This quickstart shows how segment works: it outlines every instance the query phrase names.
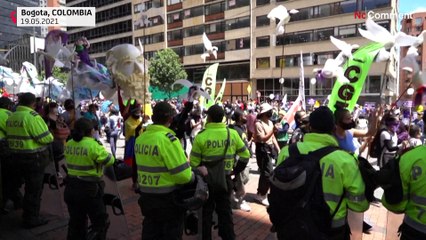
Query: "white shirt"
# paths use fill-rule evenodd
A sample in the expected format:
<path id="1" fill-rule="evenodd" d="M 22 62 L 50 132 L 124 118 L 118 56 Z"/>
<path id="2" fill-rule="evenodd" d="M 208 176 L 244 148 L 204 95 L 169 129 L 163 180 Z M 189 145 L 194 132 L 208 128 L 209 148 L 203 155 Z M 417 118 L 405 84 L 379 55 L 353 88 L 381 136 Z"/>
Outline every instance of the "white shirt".
<path id="1" fill-rule="evenodd" d="M 383 150 L 380 157 L 384 160 L 383 161 L 379 161 L 379 166 L 382 167 L 391 159 L 395 156 L 396 152 L 397 151 L 390 151 L 385 147 L 384 146 L 384 142 L 387 140 L 391 140 L 392 146 L 392 147 L 396 147 L 398 142 L 398 137 L 396 133 L 391 134 L 389 131 L 385 130 L 384 132 L 383 130 L 380 136 L 380 145 Z"/>

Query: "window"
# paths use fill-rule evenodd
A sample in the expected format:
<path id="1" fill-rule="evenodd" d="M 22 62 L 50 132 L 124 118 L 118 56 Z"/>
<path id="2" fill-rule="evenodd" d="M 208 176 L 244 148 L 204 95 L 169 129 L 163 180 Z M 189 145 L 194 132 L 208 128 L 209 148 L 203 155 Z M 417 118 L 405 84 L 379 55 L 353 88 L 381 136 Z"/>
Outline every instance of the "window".
<path id="1" fill-rule="evenodd" d="M 242 7 L 251 5 L 250 4 L 250 0 L 228 0 L 227 3 L 228 1 L 227 7 L 228 5 L 228 9 L 232 9 Z"/>
<path id="2" fill-rule="evenodd" d="M 257 6 L 269 4 L 270 2 L 270 0 L 256 0 L 256 4 Z"/>
<path id="3" fill-rule="evenodd" d="M 341 38 L 354 37 L 356 36 L 357 32 L 357 30 L 356 25 L 351 25 L 347 26 L 343 26 L 337 27 L 335 28 L 336 32 L 335 34 L 336 36 L 340 36 Z"/>
<path id="4" fill-rule="evenodd" d="M 328 28 L 324 29 L 314 30 L 314 36 L 313 34 L 314 40 L 315 41 L 320 41 L 329 40 L 331 35 L 332 37 L 334 34 L 334 28 Z"/>
<path id="5" fill-rule="evenodd" d="M 204 13 L 204 9 L 201 5 L 201 7 L 197 7 L 189 9 L 184 10 L 184 15 L 185 19 L 194 17 L 203 15 Z"/>
<path id="6" fill-rule="evenodd" d="M 320 65 L 325 64 L 326 60 L 328 59 L 332 59 L 334 58 L 334 54 L 330 52 L 326 53 L 320 53 L 316 54 L 317 64 Z"/>
<path id="7" fill-rule="evenodd" d="M 225 22 L 216 22 L 218 23 L 208 24 L 210 25 L 205 25 L 205 30 L 206 34 L 215 33 L 217 33 L 224 32 L 224 28 Z"/>
<path id="8" fill-rule="evenodd" d="M 230 51 L 233 50 L 246 49 L 250 48 L 250 38 L 241 38 L 239 39 L 234 39 L 226 41 L 226 50 Z"/>
<path id="9" fill-rule="evenodd" d="M 268 57 L 264 57 L 266 58 L 257 58 L 256 61 L 256 68 L 269 68 L 270 66 L 270 58 Z"/>
<path id="10" fill-rule="evenodd" d="M 225 4 L 224 2 L 220 2 L 220 3 L 213 4 L 205 6 L 205 13 L 206 15 L 210 15 L 219 13 L 224 12 L 225 8 Z"/>
<path id="11" fill-rule="evenodd" d="M 176 4 L 182 2 L 182 0 L 167 0 L 167 5 L 171 5 Z"/>
<path id="12" fill-rule="evenodd" d="M 203 54 L 204 52 L 204 45 L 202 44 L 197 44 L 199 45 L 194 45 L 185 47 L 185 56 L 200 54 Z"/>
<path id="13" fill-rule="evenodd" d="M 179 30 L 169 31 L 167 34 L 167 40 L 170 41 L 183 39 L 182 32 L 182 31 L 180 28 Z"/>
<path id="14" fill-rule="evenodd" d="M 135 4 L 134 7 L 134 13 L 138 13 L 142 11 L 143 11 L 143 6 L 140 2 L 139 4 Z"/>
<path id="15" fill-rule="evenodd" d="M 171 23 L 178 22 L 182 21 L 182 12 L 178 12 L 176 13 L 168 14 L 167 16 L 167 20 L 169 24 Z"/>
<path id="16" fill-rule="evenodd" d="M 204 27 L 203 25 L 199 25 L 197 26 L 191 27 L 184 29 L 184 37 L 196 36 L 197 35 L 202 35 L 204 31 Z"/>
<path id="17" fill-rule="evenodd" d="M 417 26 L 421 26 L 423 23 L 423 19 L 420 17 L 419 17 L 415 19 L 415 25 Z"/>
<path id="18" fill-rule="evenodd" d="M 256 25 L 257 27 L 264 26 L 269 26 L 270 24 L 270 19 L 266 17 L 268 16 L 266 15 L 262 15 L 264 16 L 257 16 L 256 19 Z"/>
<path id="19" fill-rule="evenodd" d="M 264 36 L 256 38 L 256 47 L 266 47 L 270 46 L 270 36 Z"/>
<path id="20" fill-rule="evenodd" d="M 231 30 L 240 28 L 249 27 L 250 25 L 250 19 L 247 15 L 247 17 L 238 18 L 226 21 L 226 30 Z"/>
<path id="21" fill-rule="evenodd" d="M 178 47 L 174 48 L 171 48 L 178 56 L 183 57 L 184 55 L 184 47 Z"/>

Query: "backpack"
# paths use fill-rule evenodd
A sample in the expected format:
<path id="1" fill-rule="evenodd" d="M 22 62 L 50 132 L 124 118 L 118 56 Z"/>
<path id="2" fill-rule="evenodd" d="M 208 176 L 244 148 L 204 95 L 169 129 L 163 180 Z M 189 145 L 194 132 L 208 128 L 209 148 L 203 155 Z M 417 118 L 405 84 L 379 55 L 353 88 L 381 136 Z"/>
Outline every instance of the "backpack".
<path id="1" fill-rule="evenodd" d="M 383 128 L 376 132 L 376 133 L 371 143 L 370 142 L 369 151 L 369 156 L 373 158 L 377 158 L 380 157 L 381 153 L 383 149 L 382 145 L 381 147 L 380 137 L 382 132 L 387 130 L 384 128 Z"/>
<path id="2" fill-rule="evenodd" d="M 322 179 L 320 165 L 320 159 L 332 152 L 339 149 L 338 147 L 328 146 L 306 154 L 300 154 L 296 144 L 289 145 L 289 157 L 274 169 L 270 178 L 271 188 L 268 196 L 269 204 L 268 213 L 275 229 L 280 229 L 281 233 L 289 240 L 295 239 L 314 240 L 323 240 L 328 239 L 328 234 L 331 229 L 332 220 L 340 207 L 344 194 L 342 196 L 333 214 L 330 214 L 330 209 L 324 199 L 324 194 L 322 188 Z"/>
<path id="3" fill-rule="evenodd" d="M 404 198 L 403 193 L 402 180 L 401 180 L 399 164 L 400 160 L 401 155 L 395 157 L 389 160 L 378 172 L 377 181 L 380 187 L 382 187 L 384 191 L 383 195 L 387 203 L 392 204 L 397 204 L 401 202 Z M 404 151 L 404 153 L 414 148 L 410 148 Z"/>

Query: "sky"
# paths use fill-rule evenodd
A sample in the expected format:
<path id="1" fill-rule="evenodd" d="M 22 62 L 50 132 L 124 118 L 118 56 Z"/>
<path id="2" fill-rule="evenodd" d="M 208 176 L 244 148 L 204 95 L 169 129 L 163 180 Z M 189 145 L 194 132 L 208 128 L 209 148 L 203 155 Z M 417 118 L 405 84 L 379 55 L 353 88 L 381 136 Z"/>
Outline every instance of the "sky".
<path id="1" fill-rule="evenodd" d="M 415 0 L 400 0 L 399 3 L 399 12 L 402 13 L 410 13 L 414 11 L 426 11 L 426 3 L 425 1 Z"/>

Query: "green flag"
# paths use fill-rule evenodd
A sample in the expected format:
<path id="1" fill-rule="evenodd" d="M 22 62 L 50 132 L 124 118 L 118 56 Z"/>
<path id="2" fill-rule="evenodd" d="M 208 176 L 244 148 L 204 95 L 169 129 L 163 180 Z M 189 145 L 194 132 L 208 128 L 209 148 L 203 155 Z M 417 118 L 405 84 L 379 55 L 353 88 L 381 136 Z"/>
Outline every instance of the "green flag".
<path id="1" fill-rule="evenodd" d="M 343 83 L 337 80 L 334 85 L 330 98 L 328 106 L 334 113 L 335 109 L 335 106 L 338 105 L 351 111 L 352 111 L 358 100 L 370 68 L 373 62 L 375 57 L 379 51 L 384 45 L 380 43 L 371 43 L 361 47 L 353 54 L 353 57 L 346 62 L 344 68 L 344 75 L 351 83 Z"/>
<path id="2" fill-rule="evenodd" d="M 207 109 L 214 104 L 216 85 L 216 76 L 219 63 L 215 63 L 207 68 L 203 76 L 203 78 L 201 88 L 210 95 L 211 99 L 212 100 L 207 100 L 202 97 L 200 99 L 200 106 L 205 106 L 206 110 Z"/>

